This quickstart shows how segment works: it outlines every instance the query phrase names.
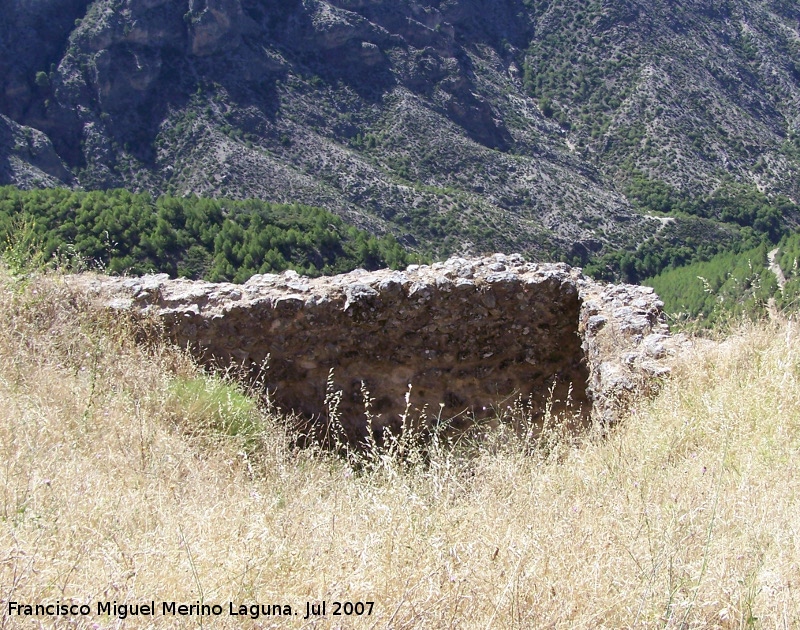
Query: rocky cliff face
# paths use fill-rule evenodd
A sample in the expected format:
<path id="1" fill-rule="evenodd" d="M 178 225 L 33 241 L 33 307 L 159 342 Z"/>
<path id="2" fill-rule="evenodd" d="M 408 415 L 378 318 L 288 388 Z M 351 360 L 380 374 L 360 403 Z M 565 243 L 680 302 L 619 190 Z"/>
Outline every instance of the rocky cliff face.
<path id="1" fill-rule="evenodd" d="M 32 128 L 19 125 L 5 116 L 0 115 L 0 180 L 13 181 L 26 188 L 50 187 L 72 182 L 73 177 L 45 134 Z"/>
<path id="2" fill-rule="evenodd" d="M 649 288 L 598 284 L 565 265 L 526 264 L 520 256 L 496 256 L 479 259 L 454 258 L 431 266 L 411 266 L 405 271 L 354 272 L 345 275 L 310 280 L 291 273 L 256 276 L 243 285 L 170 280 L 165 275 L 131 279 L 89 276 L 74 277 L 69 282 L 97 295 L 104 307 L 154 315 L 164 323 L 167 335 L 211 364 L 244 366 L 258 370 L 267 363 L 265 383 L 278 405 L 301 415 L 323 433 L 333 399 L 347 436 L 357 442 L 370 430 L 365 417 L 365 392 L 371 397 L 372 429 L 379 439 L 385 429 L 398 431 L 408 401 L 410 417 L 459 427 L 501 414 L 520 400 L 540 419 L 548 403 L 586 419 L 592 416 L 605 423 L 613 422 L 628 396 L 645 390 L 654 377 L 666 374 L 664 341 L 669 335 L 657 296 Z"/>

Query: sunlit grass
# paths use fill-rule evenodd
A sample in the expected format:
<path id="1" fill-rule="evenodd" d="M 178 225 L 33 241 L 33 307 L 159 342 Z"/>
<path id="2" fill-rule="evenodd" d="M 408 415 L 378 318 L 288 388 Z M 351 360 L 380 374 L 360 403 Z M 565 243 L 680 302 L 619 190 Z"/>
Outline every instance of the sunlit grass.
<path id="1" fill-rule="evenodd" d="M 800 624 L 800 358 L 800 336 L 794 323 L 743 325 L 721 343 L 699 342 L 677 358 L 673 377 L 653 401 L 640 401 L 609 436 L 519 438 L 503 429 L 470 444 L 398 442 L 347 457 L 312 448 L 297 449 L 283 422 L 233 381 L 207 374 L 183 354 L 156 341 L 141 325 L 97 314 L 55 276 L 29 278 L 22 289 L 3 274 L 0 279 L 0 598 L 3 608 L 0 627 L 128 628 L 133 627 L 302 627 L 306 602 L 328 601 L 328 616 L 315 627 L 445 628 L 796 627 Z M 150 600 L 219 603 L 226 612 L 218 617 L 101 617 L 13 619 L 6 616 L 8 600 L 33 604 L 59 601 L 136 603 Z M 227 614 L 229 603 L 289 604 L 301 614 L 246 622 Z M 371 617 L 332 617 L 332 601 L 375 602 Z"/>

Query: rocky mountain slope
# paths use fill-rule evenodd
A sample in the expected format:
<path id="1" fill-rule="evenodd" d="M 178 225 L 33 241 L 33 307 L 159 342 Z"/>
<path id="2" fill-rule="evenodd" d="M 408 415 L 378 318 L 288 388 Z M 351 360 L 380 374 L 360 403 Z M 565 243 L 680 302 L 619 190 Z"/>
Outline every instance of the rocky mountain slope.
<path id="1" fill-rule="evenodd" d="M 624 195 L 633 172 L 691 192 L 709 193 L 727 176 L 769 192 L 798 196 L 800 68 L 799 8 L 792 2 L 740 0 L 693 2 L 486 0 L 399 1 L 361 0 L 38 0 L 34 3 L 15 0 L 0 20 L 0 181 L 28 187 L 61 183 L 92 188 L 124 187 L 154 192 L 259 198 L 319 205 L 377 233 L 391 231 L 407 246 L 434 254 L 516 249 L 539 257 L 582 256 L 616 248 L 633 248 L 662 225 L 636 210 Z"/>
<path id="2" fill-rule="evenodd" d="M 620 177 L 635 169 L 680 188 L 706 192 L 727 176 L 757 185 L 762 190 L 779 191 L 798 198 L 798 105 L 800 101 L 800 5 L 783 0 L 762 1 L 720 0 L 709 2 L 606 2 L 585 1 L 536 3 L 545 7 L 526 60 L 526 84 L 569 129 L 570 143 L 608 174 Z"/>

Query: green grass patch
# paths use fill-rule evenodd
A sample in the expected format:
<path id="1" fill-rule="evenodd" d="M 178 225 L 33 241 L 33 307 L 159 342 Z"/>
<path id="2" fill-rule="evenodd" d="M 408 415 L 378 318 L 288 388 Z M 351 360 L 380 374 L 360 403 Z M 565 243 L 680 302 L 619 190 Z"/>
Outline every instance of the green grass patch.
<path id="1" fill-rule="evenodd" d="M 202 375 L 190 378 L 177 378 L 170 384 L 169 393 L 170 398 L 169 403 L 177 420 L 192 433 L 197 432 L 203 435 L 219 435 L 240 438 L 247 444 L 253 445 L 265 431 L 264 417 L 255 400 L 241 390 L 241 386 L 214 375 Z"/>

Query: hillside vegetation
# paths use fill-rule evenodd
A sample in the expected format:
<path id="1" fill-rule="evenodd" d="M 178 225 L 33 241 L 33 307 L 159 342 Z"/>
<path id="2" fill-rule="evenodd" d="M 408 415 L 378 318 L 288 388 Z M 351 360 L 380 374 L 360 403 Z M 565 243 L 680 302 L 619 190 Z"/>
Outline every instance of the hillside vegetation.
<path id="1" fill-rule="evenodd" d="M 272 204 L 256 200 L 240 201 L 162 196 L 154 200 L 147 193 L 133 194 L 125 190 L 82 192 L 59 189 L 22 191 L 12 187 L 0 187 L 0 242 L 5 242 L 22 257 L 21 264 L 36 256 L 42 261 L 79 260 L 112 273 L 138 273 L 157 272 L 197 279 L 243 282 L 256 273 L 269 273 L 292 269 L 310 276 L 347 272 L 359 267 L 369 269 L 406 266 L 410 257 L 392 236 L 377 238 L 346 224 L 338 217 L 320 209 L 298 205 Z"/>
<path id="2" fill-rule="evenodd" d="M 306 601 L 373 601 L 371 617 L 327 618 L 323 626 L 396 628 L 797 627 L 800 623 L 798 523 L 800 519 L 800 332 L 793 322 L 746 324 L 721 343 L 692 341 L 675 361 L 674 375 L 653 400 L 640 400 L 608 435 L 568 436 L 553 428 L 536 440 L 517 438 L 503 428 L 476 440 L 360 455 L 336 456 L 315 449 L 295 450 L 290 422 L 271 411 L 263 396 L 200 370 L 184 353 L 160 343 L 152 327 L 102 315 L 54 275 L 13 276 L 0 273 L 0 509 L 0 599 L 27 602 L 157 601 L 290 604 L 301 612 L 297 619 L 261 619 L 252 625 L 300 627 Z M 200 626 L 199 619 L 90 617 L 74 619 L 6 620 L 10 627 L 143 628 Z M 239 628 L 243 617 L 203 618 L 207 627 Z"/>
<path id="3" fill-rule="evenodd" d="M 800 256 L 800 233 L 789 233 L 775 245 L 764 240 L 756 247 L 745 249 L 746 242 L 734 244 L 731 248 L 708 258 L 678 266 L 670 266 L 660 273 L 644 279 L 643 283 L 653 287 L 665 303 L 665 310 L 673 319 L 672 323 L 697 328 L 722 327 L 742 317 L 758 319 L 774 315 L 778 310 L 787 316 L 795 316 L 800 306 L 800 274 L 797 269 Z"/>
<path id="4" fill-rule="evenodd" d="M 774 299 L 779 290 L 776 277 L 768 268 L 767 247 L 763 245 L 757 248 L 740 253 L 728 252 L 717 255 L 707 262 L 700 262 L 664 272 L 645 282 L 653 287 L 665 303 L 665 309 L 680 321 L 694 322 L 707 327 L 729 322 L 731 318 L 746 316 L 758 318 L 764 317 L 770 299 Z"/>

